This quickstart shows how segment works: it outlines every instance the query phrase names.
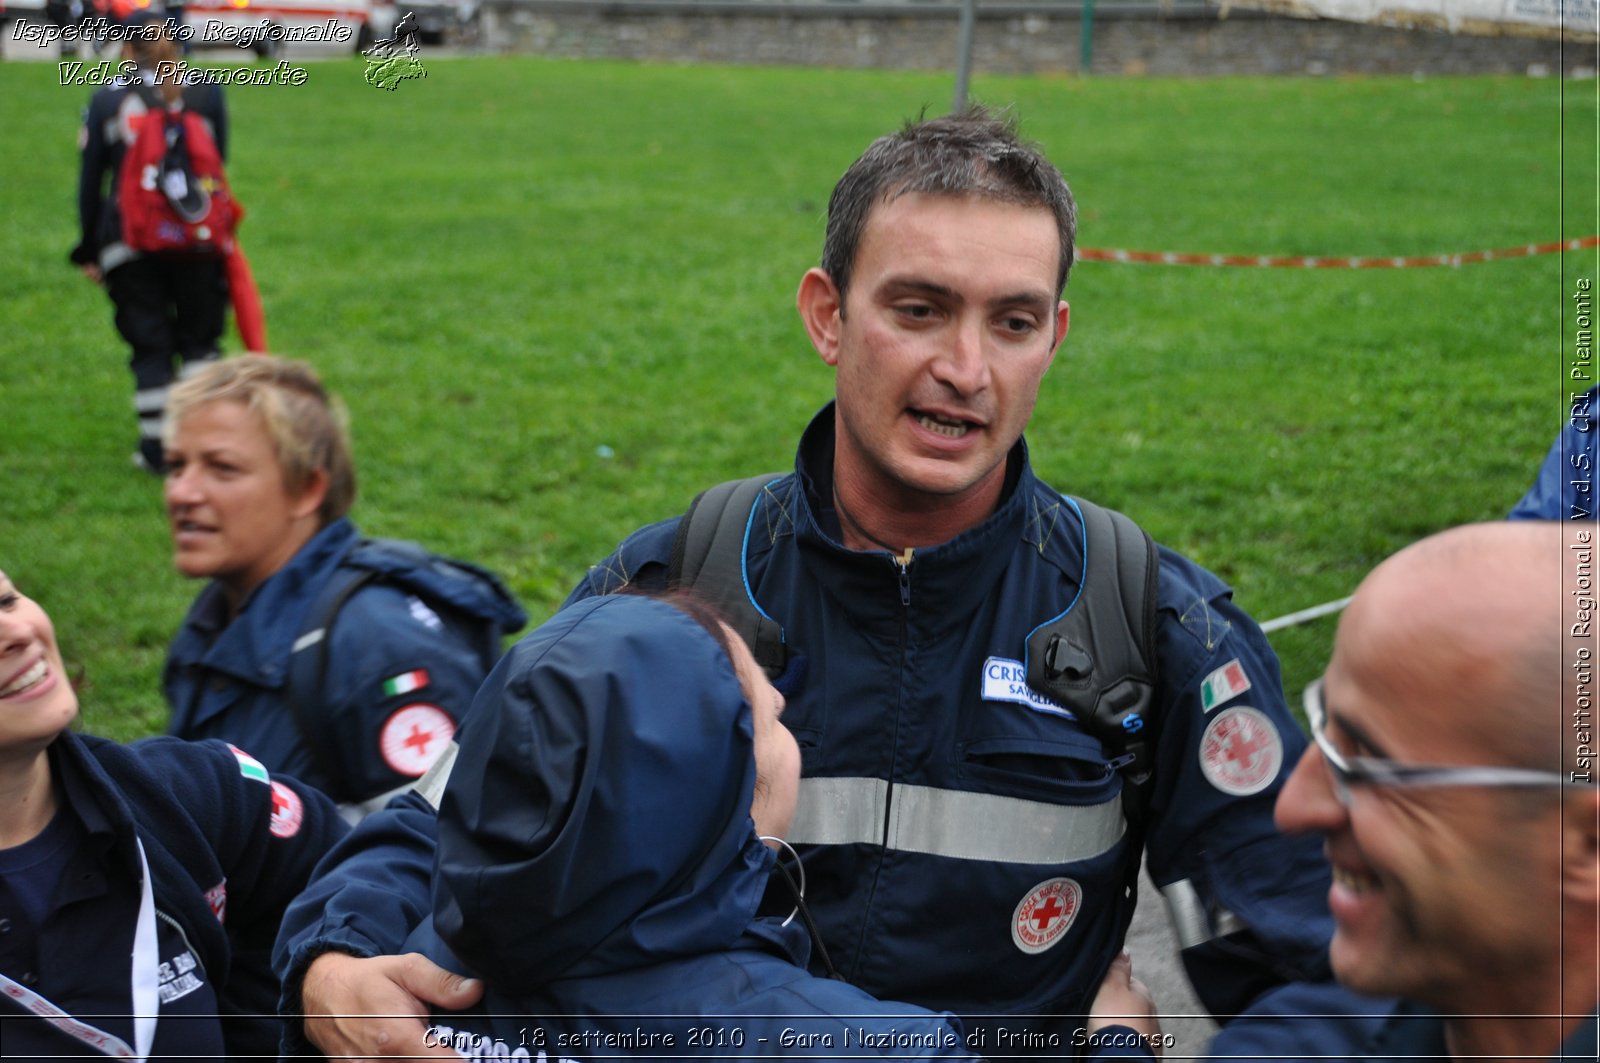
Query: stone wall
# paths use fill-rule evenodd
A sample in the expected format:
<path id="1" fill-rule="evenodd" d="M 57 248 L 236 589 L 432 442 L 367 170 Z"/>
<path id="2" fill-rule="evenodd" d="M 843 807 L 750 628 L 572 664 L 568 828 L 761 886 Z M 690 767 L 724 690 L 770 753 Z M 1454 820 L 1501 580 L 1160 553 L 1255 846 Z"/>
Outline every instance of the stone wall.
<path id="1" fill-rule="evenodd" d="M 581 58 L 859 68 L 952 69 L 955 64 L 959 7 L 950 3 L 855 4 L 823 3 L 676 3 L 653 0 L 596 3 L 577 0 L 483 0 L 483 43 L 492 50 Z M 1221 18 L 1216 8 L 1151 4 L 1144 7 L 1099 8 L 1094 18 L 1092 73 L 1179 76 L 1255 74 L 1486 74 L 1594 76 L 1596 45 L 1517 37 L 1481 37 L 1322 20 L 1305 20 L 1238 11 Z M 989 73 L 1072 73 L 1080 71 L 1080 25 L 1077 4 L 979 4 L 974 36 L 974 69 Z"/>

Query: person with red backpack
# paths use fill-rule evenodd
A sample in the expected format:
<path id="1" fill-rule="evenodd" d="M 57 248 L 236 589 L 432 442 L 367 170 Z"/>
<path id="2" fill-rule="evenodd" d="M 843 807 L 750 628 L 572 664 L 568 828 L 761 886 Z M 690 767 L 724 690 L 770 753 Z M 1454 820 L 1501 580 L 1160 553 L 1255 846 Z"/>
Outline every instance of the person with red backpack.
<path id="1" fill-rule="evenodd" d="M 69 257 L 90 279 L 105 287 L 113 303 L 115 327 L 130 346 L 139 437 L 133 464 L 155 474 L 162 469 L 161 429 L 169 384 L 182 372 L 218 356 L 228 301 L 228 259 L 233 250 L 233 227 L 240 213 L 220 173 L 228 138 L 227 112 L 219 85 L 181 84 L 181 49 L 163 12 L 147 9 L 133 13 L 127 25 L 138 28 L 125 45 L 123 58 L 137 64 L 136 72 L 94 93 L 79 137 L 82 154 L 78 193 L 81 238 Z"/>

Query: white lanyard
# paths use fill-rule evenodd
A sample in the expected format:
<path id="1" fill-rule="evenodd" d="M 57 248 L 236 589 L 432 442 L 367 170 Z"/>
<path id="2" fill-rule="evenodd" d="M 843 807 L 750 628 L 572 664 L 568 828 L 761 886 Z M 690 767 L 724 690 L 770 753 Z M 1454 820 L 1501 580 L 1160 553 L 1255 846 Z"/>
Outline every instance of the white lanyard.
<path id="1" fill-rule="evenodd" d="M 74 1018 L 49 1000 L 0 973 L 0 992 L 78 1041 L 112 1057 L 145 1060 L 153 1045 L 159 1007 L 158 978 L 159 955 L 151 878 L 142 843 L 135 837 L 141 872 L 141 899 L 133 947 L 131 987 L 134 1033 L 137 1051 L 115 1036 Z"/>

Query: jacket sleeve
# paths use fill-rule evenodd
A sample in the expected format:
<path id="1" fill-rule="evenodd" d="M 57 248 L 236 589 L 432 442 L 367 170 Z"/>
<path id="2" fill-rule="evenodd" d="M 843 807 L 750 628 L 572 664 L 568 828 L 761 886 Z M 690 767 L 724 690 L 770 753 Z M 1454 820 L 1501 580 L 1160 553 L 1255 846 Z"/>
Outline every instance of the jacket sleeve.
<path id="1" fill-rule="evenodd" d="M 327 796 L 287 776 L 271 777 L 260 763 L 219 740 L 192 742 L 160 736 L 129 746 L 199 828 L 222 876 L 221 883 L 198 882 L 226 932 L 231 957 L 224 1004 L 235 1015 L 273 1015 L 278 986 L 270 968 L 270 948 L 287 907 L 309 882 L 314 866 L 349 829 Z"/>
<path id="2" fill-rule="evenodd" d="M 1256 623 L 1231 601 L 1231 591 L 1214 576 L 1176 554 L 1162 550 L 1157 641 L 1161 668 L 1154 776 L 1146 814 L 1146 867 L 1167 901 L 1189 977 L 1200 998 L 1215 1015 L 1235 1014 L 1263 991 L 1284 982 L 1330 979 L 1326 949 L 1333 930 L 1326 902 L 1330 873 L 1315 836 L 1280 834 L 1273 821 L 1274 800 L 1307 743 L 1285 704 L 1277 660 Z"/>
<path id="3" fill-rule="evenodd" d="M 95 262 L 98 256 L 100 215 L 104 207 L 104 174 L 110 164 L 110 152 L 104 136 L 105 125 L 110 116 L 106 94 L 101 93 L 92 98 L 85 113 L 84 124 L 80 132 L 81 152 L 78 191 L 79 240 L 68 256 L 74 264 L 83 265 Z"/>
<path id="4" fill-rule="evenodd" d="M 286 1044 L 307 1049 L 298 1016 L 303 1014 L 299 988 L 307 967 L 316 956 L 332 950 L 363 957 L 399 953 L 408 935 L 431 911 L 431 874 L 437 826 L 432 806 L 412 790 L 364 820 L 330 852 L 314 878 L 284 914 L 272 958 L 273 969 L 283 986 L 279 1009 L 286 1018 Z"/>
<path id="5" fill-rule="evenodd" d="M 162 736 L 133 745 L 148 766 L 168 765 L 170 786 L 178 800 L 195 814 L 227 879 L 225 925 L 234 930 L 257 925 L 275 932 L 286 907 L 306 885 L 316 864 L 349 829 L 330 800 L 318 791 L 287 776 L 271 777 L 260 763 L 218 739 L 189 742 Z"/>
<path id="6" fill-rule="evenodd" d="M 1600 417 L 1600 387 L 1574 399 L 1569 416 L 1547 454 L 1530 488 L 1509 514 L 1510 520 L 1564 520 L 1593 518 L 1597 511 L 1597 500 L 1595 495 L 1597 472 L 1596 419 Z"/>
<path id="7" fill-rule="evenodd" d="M 220 86 L 211 85 L 211 98 L 208 102 L 207 116 L 213 125 L 213 139 L 217 147 L 219 156 L 226 164 L 228 158 L 229 134 L 228 116 L 224 95 Z"/>
<path id="8" fill-rule="evenodd" d="M 335 763 L 338 777 L 335 799 L 364 805 L 362 814 L 412 784 L 447 746 L 486 674 L 477 649 L 418 598 L 398 588 L 380 585 L 364 588 L 344 607 L 334 627 L 326 661 L 329 704 L 316 723 L 324 742 L 322 760 Z"/>

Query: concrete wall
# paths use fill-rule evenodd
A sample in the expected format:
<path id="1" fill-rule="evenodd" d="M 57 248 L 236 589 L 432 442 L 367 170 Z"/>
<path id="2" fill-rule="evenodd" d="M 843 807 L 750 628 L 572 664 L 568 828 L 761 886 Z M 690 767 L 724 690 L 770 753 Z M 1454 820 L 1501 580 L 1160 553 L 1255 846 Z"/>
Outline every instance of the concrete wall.
<path id="1" fill-rule="evenodd" d="M 952 69 L 955 62 L 958 7 L 949 3 L 854 4 L 826 3 L 676 3 L 653 0 L 584 3 L 579 0 L 483 0 L 483 42 L 489 49 L 568 57 L 858 68 Z M 1141 8 L 1099 8 L 1094 19 L 1092 74 L 1187 76 L 1242 74 L 1554 74 L 1592 76 L 1596 63 L 1595 45 L 1515 37 L 1479 37 L 1321 20 L 1304 20 L 1237 11 L 1222 19 L 1215 8 L 1150 4 Z M 1081 25 L 1076 4 L 979 4 L 974 40 L 974 69 L 990 73 L 1078 72 Z"/>

